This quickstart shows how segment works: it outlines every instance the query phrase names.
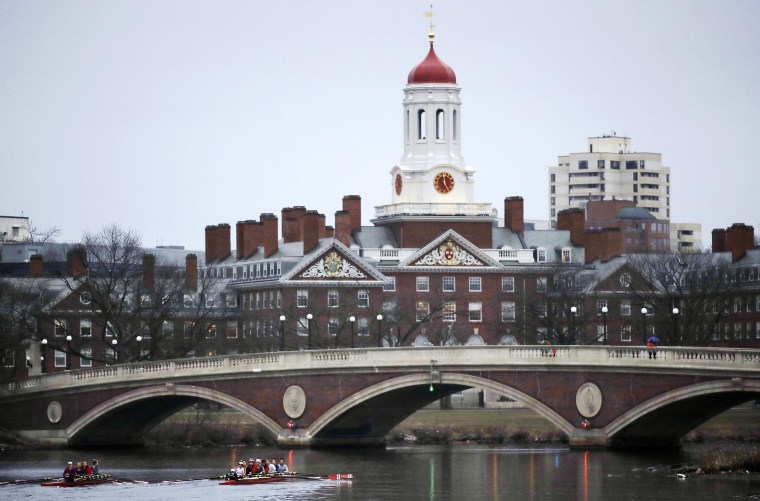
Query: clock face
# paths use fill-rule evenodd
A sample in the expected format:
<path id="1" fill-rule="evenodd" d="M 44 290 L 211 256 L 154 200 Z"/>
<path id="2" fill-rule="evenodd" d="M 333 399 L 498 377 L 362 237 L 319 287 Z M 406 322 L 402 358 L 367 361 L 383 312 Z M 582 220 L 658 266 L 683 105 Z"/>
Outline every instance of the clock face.
<path id="1" fill-rule="evenodd" d="M 453 189 L 454 185 L 454 179 L 449 173 L 445 172 L 441 172 L 435 176 L 433 182 L 435 190 L 440 193 L 445 194 L 449 192 Z"/>
<path id="2" fill-rule="evenodd" d="M 402 178 L 400 174 L 397 174 L 395 178 L 395 191 L 397 195 L 400 195 L 402 191 L 403 183 Z"/>

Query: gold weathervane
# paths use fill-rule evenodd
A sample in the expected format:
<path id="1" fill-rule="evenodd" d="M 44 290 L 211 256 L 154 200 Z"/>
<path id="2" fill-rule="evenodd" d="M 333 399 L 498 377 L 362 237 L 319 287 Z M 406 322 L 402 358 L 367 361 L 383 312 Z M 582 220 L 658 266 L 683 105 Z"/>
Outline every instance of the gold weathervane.
<path id="1" fill-rule="evenodd" d="M 434 14 L 433 9 L 433 5 L 431 4 L 430 6 L 430 10 L 423 13 L 423 16 L 426 17 L 430 18 L 429 27 L 429 39 L 431 43 L 433 43 L 435 35 L 434 33 L 434 29 L 435 25 L 433 23 L 433 18 Z"/>

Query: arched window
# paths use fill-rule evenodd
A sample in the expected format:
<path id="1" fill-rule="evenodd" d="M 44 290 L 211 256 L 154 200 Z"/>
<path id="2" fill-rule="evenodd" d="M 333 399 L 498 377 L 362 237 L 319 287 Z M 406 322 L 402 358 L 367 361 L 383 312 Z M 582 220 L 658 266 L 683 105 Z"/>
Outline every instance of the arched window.
<path id="1" fill-rule="evenodd" d="M 445 140 L 445 115 L 443 109 L 438 109 L 436 112 L 436 140 Z"/>
<path id="2" fill-rule="evenodd" d="M 417 113 L 417 133 L 418 131 L 417 138 L 418 140 L 422 140 L 426 139 L 426 115 L 425 110 L 421 109 Z"/>
<path id="3" fill-rule="evenodd" d="M 457 110 L 453 110 L 452 119 L 452 137 L 454 141 L 457 141 L 457 135 L 458 137 L 457 128 Z"/>

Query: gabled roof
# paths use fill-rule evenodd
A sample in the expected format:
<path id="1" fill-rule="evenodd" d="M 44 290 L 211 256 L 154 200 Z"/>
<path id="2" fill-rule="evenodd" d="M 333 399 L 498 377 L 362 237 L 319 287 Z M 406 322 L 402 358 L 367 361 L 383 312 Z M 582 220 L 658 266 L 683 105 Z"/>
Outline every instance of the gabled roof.
<path id="1" fill-rule="evenodd" d="M 455 231 L 450 229 L 422 248 L 407 258 L 400 262 L 398 268 L 433 268 L 444 267 L 449 268 L 453 267 L 471 269 L 501 269 L 502 267 L 500 263 L 492 259 L 478 248 Z"/>
<path id="2" fill-rule="evenodd" d="M 387 282 L 386 277 L 351 250 L 336 239 L 326 239 L 321 241 L 317 249 L 308 255 L 296 266 L 280 278 L 280 283 L 307 283 L 312 286 L 323 282 L 326 286 L 337 282 L 358 283 Z"/>

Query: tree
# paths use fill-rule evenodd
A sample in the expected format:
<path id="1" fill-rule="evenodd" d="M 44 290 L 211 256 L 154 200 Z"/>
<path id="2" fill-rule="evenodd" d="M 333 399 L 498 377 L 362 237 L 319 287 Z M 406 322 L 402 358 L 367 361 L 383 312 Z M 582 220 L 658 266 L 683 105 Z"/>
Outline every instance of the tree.
<path id="1" fill-rule="evenodd" d="M 56 225 L 45 229 L 37 227 L 30 219 L 28 222 L 28 234 L 27 241 L 33 243 L 43 243 L 54 242 L 56 237 L 60 236 L 61 230 Z"/>

